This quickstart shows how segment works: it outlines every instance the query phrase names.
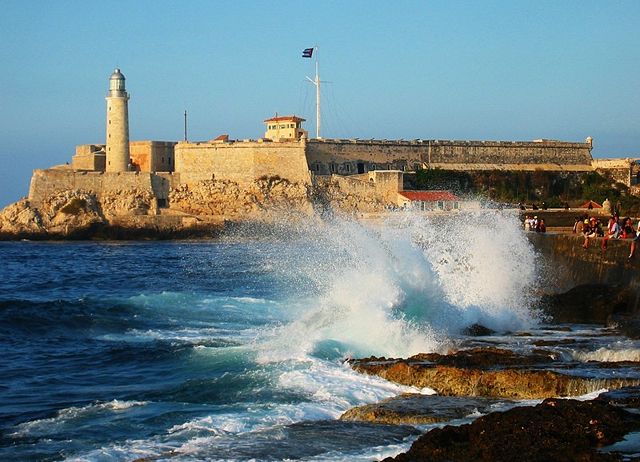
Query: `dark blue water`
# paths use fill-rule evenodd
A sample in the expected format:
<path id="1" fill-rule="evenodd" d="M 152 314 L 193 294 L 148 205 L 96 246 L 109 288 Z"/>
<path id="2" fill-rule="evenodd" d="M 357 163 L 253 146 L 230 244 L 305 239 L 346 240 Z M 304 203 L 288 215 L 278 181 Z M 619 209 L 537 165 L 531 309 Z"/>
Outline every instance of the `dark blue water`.
<path id="1" fill-rule="evenodd" d="M 333 420 L 344 408 L 359 401 L 350 391 L 338 390 L 341 399 L 314 397 L 314 393 L 332 380 L 311 381 L 312 368 L 335 370 L 347 377 L 351 374 L 332 354 L 320 354 L 304 361 L 257 361 L 255 343 L 262 333 L 293 320 L 290 295 L 306 285 L 303 277 L 284 273 L 274 265 L 283 255 L 276 243 L 0 243 L 0 460 L 128 460 L 145 456 L 178 459 L 280 459 L 290 457 L 320 457 L 328 451 L 336 455 L 377 445 L 399 443 L 415 432 L 407 428 L 382 428 L 341 424 Z M 372 394 L 391 394 L 383 387 L 377 391 Z M 350 431 L 362 437 L 355 441 Z"/>

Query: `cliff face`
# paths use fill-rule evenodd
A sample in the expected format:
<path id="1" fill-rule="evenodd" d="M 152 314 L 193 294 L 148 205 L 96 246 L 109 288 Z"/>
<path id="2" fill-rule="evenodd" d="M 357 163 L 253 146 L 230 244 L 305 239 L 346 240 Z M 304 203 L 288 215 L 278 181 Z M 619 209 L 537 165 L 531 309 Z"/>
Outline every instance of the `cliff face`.
<path id="1" fill-rule="evenodd" d="M 267 213 L 276 213 L 284 211 L 292 213 L 308 214 L 313 213 L 308 189 L 304 184 L 296 183 L 277 177 L 264 177 L 244 186 L 228 180 L 207 180 L 188 185 L 182 185 L 170 190 L 169 197 L 170 209 L 200 216 L 220 216 L 228 219 L 249 218 L 256 218 Z"/>
<path id="2" fill-rule="evenodd" d="M 250 183 L 239 183 L 227 180 L 207 180 L 177 186 L 168 190 L 168 208 L 158 209 L 158 199 L 149 188 L 124 187 L 118 188 L 75 189 L 71 188 L 38 196 L 38 202 L 32 202 L 25 199 L 9 206 L 0 212 L 0 239 L 90 238 L 96 236 L 97 231 L 116 226 L 121 230 L 131 229 L 135 231 L 146 229 L 150 232 L 144 237 L 153 237 L 156 230 L 165 237 L 181 237 L 189 229 L 207 230 L 225 221 L 267 221 L 282 215 L 294 219 L 312 216 L 318 211 L 335 211 L 342 213 L 377 211 L 383 210 L 386 204 L 378 197 L 371 197 L 334 183 L 312 187 L 305 183 L 292 182 L 276 176 L 262 177 Z M 111 232 L 103 237 L 134 238 L 141 236 L 123 234 L 119 231 L 115 236 Z"/>
<path id="3" fill-rule="evenodd" d="M 34 208 L 28 200 L 22 200 L 9 206 L 0 212 L 0 236 L 28 237 L 33 236 L 58 235 L 64 236 L 88 228 L 97 223 L 102 223 L 104 218 L 99 205 L 94 195 L 83 191 L 65 191 L 48 198 L 42 204 L 41 208 Z"/>

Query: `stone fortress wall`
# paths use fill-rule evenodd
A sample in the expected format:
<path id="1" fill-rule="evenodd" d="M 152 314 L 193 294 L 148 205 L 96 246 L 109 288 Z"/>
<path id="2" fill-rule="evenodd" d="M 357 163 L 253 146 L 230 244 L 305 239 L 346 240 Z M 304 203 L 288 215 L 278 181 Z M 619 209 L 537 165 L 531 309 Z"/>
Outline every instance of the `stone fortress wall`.
<path id="1" fill-rule="evenodd" d="M 168 201 L 169 189 L 178 185 L 178 177 L 170 172 L 160 173 L 138 172 L 80 172 L 67 168 L 53 168 L 44 170 L 35 170 L 32 176 L 29 191 L 29 200 L 35 208 L 41 205 L 45 199 L 63 191 L 78 190 L 94 193 L 98 199 L 107 194 L 133 190 L 152 193 L 160 203 Z"/>
<path id="2" fill-rule="evenodd" d="M 583 143 L 543 140 L 528 142 L 419 140 L 410 141 L 364 140 L 326 140 L 309 140 L 307 147 L 307 158 L 310 169 L 317 175 L 340 174 L 345 175 L 365 173 L 372 170 L 388 170 L 392 169 L 411 171 L 421 168 L 439 168 L 455 170 L 533 170 L 537 169 L 565 171 L 592 171 L 591 143 L 587 141 Z"/>
<path id="3" fill-rule="evenodd" d="M 278 176 L 293 183 L 311 184 L 311 178 L 305 156 L 305 144 L 304 140 L 284 142 L 256 141 L 221 141 L 199 142 L 180 142 L 175 147 L 175 170 L 180 176 L 180 181 L 185 184 L 192 184 L 199 181 L 208 180 L 228 180 L 243 184 L 247 184 L 263 177 L 273 177 Z"/>
<path id="4" fill-rule="evenodd" d="M 629 186 L 636 185 L 639 183 L 640 171 L 640 165 L 636 162 L 640 159 L 626 158 L 620 158 L 618 159 L 594 159 L 592 164 L 595 171 L 599 173 L 607 174 L 617 181 Z"/>

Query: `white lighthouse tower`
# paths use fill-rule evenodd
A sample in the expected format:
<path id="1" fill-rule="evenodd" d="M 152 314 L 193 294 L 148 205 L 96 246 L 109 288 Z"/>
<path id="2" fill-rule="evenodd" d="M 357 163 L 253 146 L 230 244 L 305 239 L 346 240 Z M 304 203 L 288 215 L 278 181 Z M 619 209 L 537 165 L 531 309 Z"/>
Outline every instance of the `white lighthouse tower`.
<path id="1" fill-rule="evenodd" d="M 116 68 L 110 77 L 109 82 L 109 91 L 106 98 L 107 104 L 106 147 L 106 172 L 123 172 L 128 171 L 130 162 L 129 141 L 128 104 L 129 96 L 125 89 L 125 76 Z"/>

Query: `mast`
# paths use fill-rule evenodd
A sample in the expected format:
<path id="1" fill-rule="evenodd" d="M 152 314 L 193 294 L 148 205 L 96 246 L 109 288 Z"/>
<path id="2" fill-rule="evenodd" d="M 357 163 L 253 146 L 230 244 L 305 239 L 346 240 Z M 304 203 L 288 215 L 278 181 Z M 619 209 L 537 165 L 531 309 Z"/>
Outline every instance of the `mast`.
<path id="1" fill-rule="evenodd" d="M 320 98 L 320 87 L 319 68 L 317 47 L 316 45 L 313 49 L 315 53 L 315 78 L 313 79 L 306 77 L 306 79 L 316 86 L 316 138 L 319 139 L 321 138 L 320 132 L 321 124 Z"/>
<path id="2" fill-rule="evenodd" d="M 320 133 L 321 122 L 320 109 L 320 89 L 319 68 L 317 50 L 316 46 L 316 57 L 315 66 L 316 72 L 315 76 L 316 94 L 316 138 L 321 138 Z"/>

